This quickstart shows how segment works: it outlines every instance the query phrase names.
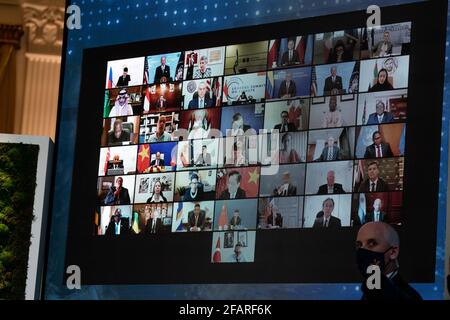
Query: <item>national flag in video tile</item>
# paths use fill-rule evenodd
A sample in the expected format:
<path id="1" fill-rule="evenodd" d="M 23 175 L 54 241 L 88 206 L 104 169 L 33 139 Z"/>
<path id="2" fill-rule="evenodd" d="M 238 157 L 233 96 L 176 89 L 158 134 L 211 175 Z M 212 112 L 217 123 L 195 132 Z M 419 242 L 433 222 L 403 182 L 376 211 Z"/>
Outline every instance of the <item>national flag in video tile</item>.
<path id="1" fill-rule="evenodd" d="M 224 230 L 224 228 L 227 224 L 228 226 L 228 217 L 227 210 L 226 201 L 224 201 L 221 211 L 221 213 L 219 217 L 218 224 L 219 230 Z"/>
<path id="2" fill-rule="evenodd" d="M 217 240 L 216 247 L 213 257 L 213 262 L 215 263 L 219 263 L 221 262 L 221 258 L 220 243 L 220 233 Z"/>
<path id="3" fill-rule="evenodd" d="M 108 83 L 107 88 L 109 89 L 113 88 L 114 84 L 113 86 L 113 78 L 112 67 L 110 66 L 108 81 Z"/>
<path id="4" fill-rule="evenodd" d="M 268 67 L 271 68 L 277 67 L 277 58 L 279 50 L 279 46 L 280 40 L 278 39 L 276 40 L 270 40 L 269 46 L 268 59 Z"/>
<path id="5" fill-rule="evenodd" d="M 147 57 L 143 60 L 145 61 L 144 64 L 144 75 L 143 84 L 149 84 L 149 70 L 148 61 Z"/>

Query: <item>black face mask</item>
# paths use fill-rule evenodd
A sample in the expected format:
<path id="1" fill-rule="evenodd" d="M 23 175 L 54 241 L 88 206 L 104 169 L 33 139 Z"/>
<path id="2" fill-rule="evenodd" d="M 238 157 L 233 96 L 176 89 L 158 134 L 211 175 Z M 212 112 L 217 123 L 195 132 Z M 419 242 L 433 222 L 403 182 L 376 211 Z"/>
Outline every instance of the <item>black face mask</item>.
<path id="1" fill-rule="evenodd" d="M 367 268 L 371 265 L 378 265 L 382 273 L 386 266 L 384 261 L 384 257 L 385 253 L 389 251 L 393 247 L 389 247 L 386 251 L 382 252 L 377 252 L 369 250 L 362 248 L 358 248 L 356 254 L 357 261 L 358 267 L 360 272 L 365 279 L 367 277 L 371 274 L 367 274 Z"/>

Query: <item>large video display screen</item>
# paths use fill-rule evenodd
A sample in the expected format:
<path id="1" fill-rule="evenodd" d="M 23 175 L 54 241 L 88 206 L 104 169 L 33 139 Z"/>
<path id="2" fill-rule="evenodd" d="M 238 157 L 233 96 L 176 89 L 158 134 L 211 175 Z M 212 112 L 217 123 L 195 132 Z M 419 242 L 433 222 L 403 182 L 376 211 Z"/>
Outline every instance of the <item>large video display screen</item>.
<path id="1" fill-rule="evenodd" d="M 370 221 L 383 221 L 393 225 L 400 233 L 402 241 L 402 269 L 411 281 L 429 282 L 434 280 L 434 253 L 437 207 L 442 87 L 442 49 L 438 42 L 433 42 L 424 21 L 405 10 L 378 27 L 366 27 L 361 14 L 352 14 L 344 21 L 337 16 L 296 21 L 86 50 L 84 54 L 74 173 L 66 264 L 78 264 L 83 271 L 83 284 L 255 283 L 350 282 L 359 280 L 354 257 L 356 232 L 361 225 Z"/>

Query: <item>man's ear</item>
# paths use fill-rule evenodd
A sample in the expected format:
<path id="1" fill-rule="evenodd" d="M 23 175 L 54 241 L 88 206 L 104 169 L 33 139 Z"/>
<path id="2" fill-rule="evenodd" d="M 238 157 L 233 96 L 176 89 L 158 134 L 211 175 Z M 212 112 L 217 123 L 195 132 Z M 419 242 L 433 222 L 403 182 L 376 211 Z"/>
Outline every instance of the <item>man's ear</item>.
<path id="1" fill-rule="evenodd" d="M 389 256 L 391 260 L 394 260 L 398 258 L 399 252 L 399 247 L 397 246 L 393 246 L 391 249 L 390 254 Z"/>

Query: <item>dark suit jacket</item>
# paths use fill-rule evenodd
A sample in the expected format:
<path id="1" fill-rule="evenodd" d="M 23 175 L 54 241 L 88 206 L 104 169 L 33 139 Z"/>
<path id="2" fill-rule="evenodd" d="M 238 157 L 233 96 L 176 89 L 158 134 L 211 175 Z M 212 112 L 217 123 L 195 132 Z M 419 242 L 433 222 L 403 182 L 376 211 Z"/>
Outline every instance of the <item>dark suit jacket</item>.
<path id="1" fill-rule="evenodd" d="M 239 187 L 236 193 L 235 199 L 241 199 L 246 198 L 246 192 L 242 189 Z M 228 190 L 229 189 L 227 189 L 223 191 L 220 196 L 220 199 L 225 200 L 231 199 L 230 198 L 230 194 Z"/>
<path id="2" fill-rule="evenodd" d="M 185 189 L 185 192 L 182 200 L 185 201 L 192 201 L 201 200 L 203 196 L 203 187 L 202 185 L 198 185 L 197 188 L 197 193 L 195 198 L 192 197 L 190 193 L 191 192 L 191 188 L 189 187 Z"/>
<path id="3" fill-rule="evenodd" d="M 211 154 L 209 153 L 208 152 L 204 158 L 202 153 L 200 154 L 199 154 L 195 162 L 195 165 L 203 165 L 207 166 L 211 165 Z"/>
<path id="4" fill-rule="evenodd" d="M 393 155 L 392 151 L 390 147 L 389 143 L 382 143 L 380 144 L 382 153 L 382 157 L 392 157 Z M 367 147 L 364 155 L 365 158 L 376 158 L 376 154 L 375 145 L 373 144 Z"/>
<path id="5" fill-rule="evenodd" d="M 202 229 L 203 230 L 205 223 L 206 214 L 205 210 L 200 210 L 199 216 L 198 219 L 197 224 L 195 224 L 195 215 L 193 210 L 188 212 L 188 220 L 189 228 L 194 227 L 198 227 Z"/>
<path id="6" fill-rule="evenodd" d="M 382 192 L 389 191 L 389 186 L 385 181 L 380 178 L 378 178 L 378 179 L 375 192 Z M 358 190 L 358 192 L 370 192 L 370 179 L 366 179 L 360 186 Z"/>
<path id="7" fill-rule="evenodd" d="M 300 62 L 299 56 L 297 51 L 294 48 L 293 50 L 291 60 L 289 60 L 289 50 L 285 51 L 282 56 L 281 63 L 282 66 L 297 64 Z"/>
<path id="8" fill-rule="evenodd" d="M 287 193 L 286 197 L 287 196 L 289 196 L 296 195 L 297 190 L 296 186 L 290 183 L 289 182 Z M 275 189 L 274 191 L 274 195 L 278 196 L 282 196 L 282 194 L 278 194 L 278 189 Z"/>
<path id="9" fill-rule="evenodd" d="M 343 189 L 341 184 L 335 183 L 333 187 L 333 194 L 342 194 L 346 192 Z M 317 194 L 322 194 L 320 195 L 328 194 L 328 188 L 327 184 L 325 184 L 320 186 Z"/>
<path id="10" fill-rule="evenodd" d="M 419 293 L 406 282 L 402 279 L 398 272 L 394 277 L 389 280 L 386 276 L 382 275 L 380 284 L 381 288 L 377 290 L 369 290 L 366 285 L 366 281 L 363 281 L 361 288 L 363 294 L 361 300 L 370 300 L 377 301 L 375 300 L 396 301 L 414 301 L 423 300 Z"/>
<path id="11" fill-rule="evenodd" d="M 161 232 L 163 228 L 162 220 L 161 218 L 157 218 L 156 220 L 155 231 L 154 233 L 161 233 Z M 152 224 L 154 219 L 150 218 L 144 228 L 144 234 L 148 234 L 152 233 L 151 230 Z"/>
<path id="12" fill-rule="evenodd" d="M 124 86 L 128 86 L 128 84 L 131 80 L 130 76 L 128 73 L 125 78 L 122 74 L 119 78 L 116 85 L 118 87 Z"/>
<path id="13" fill-rule="evenodd" d="M 271 225 L 274 226 L 282 227 L 283 222 L 283 218 L 280 213 L 277 213 L 275 219 L 275 226 L 273 223 L 273 213 L 271 213 L 268 217 L 266 222 Z"/>
<path id="14" fill-rule="evenodd" d="M 331 215 L 328 224 L 328 229 L 337 228 L 341 227 L 341 220 L 338 218 Z M 322 216 L 318 218 L 317 217 L 313 225 L 313 228 L 324 228 L 323 223 L 324 223 L 324 219 L 322 214 Z"/>
<path id="15" fill-rule="evenodd" d="M 337 146 L 333 146 L 333 152 L 332 159 L 329 161 L 334 160 L 340 160 L 340 150 Z M 328 152 L 329 147 L 325 147 L 322 152 L 321 156 L 319 158 L 320 161 L 327 161 L 328 159 Z"/>
<path id="16" fill-rule="evenodd" d="M 241 224 L 241 218 L 239 217 L 236 218 L 236 222 L 234 216 L 230 219 L 230 223 L 229 224 L 233 226 L 236 226 Z"/>
<path id="17" fill-rule="evenodd" d="M 190 101 L 188 105 L 188 109 L 198 109 L 199 98 L 195 98 Z M 214 101 L 207 96 L 205 96 L 204 99 L 204 104 L 205 108 L 210 107 L 214 107 Z"/>
<path id="18" fill-rule="evenodd" d="M 336 76 L 334 84 L 332 81 L 332 77 L 330 76 L 325 79 L 324 90 L 324 94 L 330 94 L 333 88 L 334 89 L 338 89 L 340 93 L 343 88 L 342 79 L 340 76 Z"/>
<path id="19" fill-rule="evenodd" d="M 164 159 L 159 159 L 159 166 L 165 166 L 165 164 Z M 155 166 L 156 164 L 156 159 L 151 161 L 151 166 Z"/>
<path id="20" fill-rule="evenodd" d="M 373 114 L 370 114 L 366 124 L 368 125 L 379 124 L 380 124 L 380 122 L 378 120 L 378 115 L 375 113 L 371 113 Z M 381 123 L 388 123 L 394 121 L 394 117 L 392 113 L 388 112 L 384 112 L 383 115 L 383 117 Z"/>
<path id="21" fill-rule="evenodd" d="M 122 187 L 122 190 L 119 196 L 117 197 L 114 196 L 114 192 L 116 191 L 116 187 L 112 186 L 108 192 L 104 200 L 104 204 L 109 205 L 115 204 L 118 205 L 126 205 L 130 204 L 130 198 L 129 193 L 127 188 Z"/>
<path id="22" fill-rule="evenodd" d="M 286 94 L 290 94 L 290 97 L 292 97 L 296 96 L 296 85 L 294 81 L 292 80 L 291 79 L 289 87 L 287 90 L 286 85 L 286 80 L 283 80 L 280 85 L 278 94 L 278 98 L 280 98 L 284 95 Z"/>
<path id="23" fill-rule="evenodd" d="M 164 77 L 166 77 L 167 81 L 171 81 L 170 74 L 170 67 L 166 64 L 163 73 L 161 66 L 158 66 L 155 71 L 155 75 L 154 82 L 157 83 L 161 82 L 161 78 Z"/>
<path id="24" fill-rule="evenodd" d="M 124 235 L 128 234 L 129 230 L 129 220 L 126 218 L 121 218 L 120 233 L 120 235 Z M 108 235 L 112 236 L 115 235 L 115 222 L 113 218 L 112 217 L 110 222 L 111 223 L 109 223 L 105 233 Z"/>
<path id="25" fill-rule="evenodd" d="M 374 221 L 374 212 L 372 211 L 367 213 L 366 212 L 365 221 L 366 222 L 370 222 Z M 385 214 L 384 212 L 380 212 L 380 221 L 384 221 L 385 219 Z"/>
<path id="26" fill-rule="evenodd" d="M 296 131 L 295 125 L 292 123 L 288 123 L 287 126 L 288 127 L 288 131 Z M 287 131 L 280 129 L 282 128 L 282 124 L 278 124 L 274 126 L 274 129 L 277 129 L 281 132 L 285 132 Z"/>

